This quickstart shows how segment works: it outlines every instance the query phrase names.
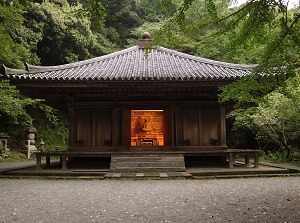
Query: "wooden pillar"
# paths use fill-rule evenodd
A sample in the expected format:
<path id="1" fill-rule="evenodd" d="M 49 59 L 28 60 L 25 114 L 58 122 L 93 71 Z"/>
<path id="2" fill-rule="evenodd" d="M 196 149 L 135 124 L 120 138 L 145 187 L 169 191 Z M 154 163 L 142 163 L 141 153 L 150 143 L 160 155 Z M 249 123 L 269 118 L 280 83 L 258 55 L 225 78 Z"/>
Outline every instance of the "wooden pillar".
<path id="1" fill-rule="evenodd" d="M 76 123 L 76 119 L 74 111 L 74 108 L 70 105 L 68 106 L 69 108 L 69 146 L 73 147 L 76 146 L 76 128 L 77 130 Z"/>
<path id="2" fill-rule="evenodd" d="M 231 151 L 229 154 L 229 168 L 233 168 L 234 155 Z"/>
<path id="3" fill-rule="evenodd" d="M 203 145 L 203 123 L 202 112 L 202 108 L 199 108 L 198 111 L 198 142 L 200 146 Z"/>
<path id="4" fill-rule="evenodd" d="M 174 111 L 174 107 L 172 104 L 171 109 L 171 113 L 170 111 L 171 115 L 171 119 L 170 117 L 171 123 L 171 142 L 172 140 L 171 145 L 173 149 L 175 145 L 175 135 L 174 137 L 175 133 L 175 130 L 174 125 L 175 119 L 174 114 L 175 116 Z"/>
<path id="5" fill-rule="evenodd" d="M 65 155 L 61 155 L 61 169 L 63 170 L 67 170 L 67 156 Z"/>
<path id="6" fill-rule="evenodd" d="M 90 125 L 91 130 L 90 132 L 91 136 L 90 134 L 91 142 L 91 144 L 94 148 L 96 145 L 96 139 L 97 131 L 96 124 L 97 126 L 96 122 L 97 124 L 96 117 L 96 113 L 99 112 L 97 109 L 93 109 L 90 113 L 90 117 L 89 122 L 91 126 Z"/>
<path id="7" fill-rule="evenodd" d="M 41 170 L 42 169 L 41 166 L 41 155 L 37 153 L 36 154 L 36 170 Z"/>
<path id="8" fill-rule="evenodd" d="M 174 144 L 173 137 L 174 139 L 174 130 L 175 132 L 173 125 L 173 107 L 165 107 L 163 110 L 163 116 L 164 134 L 164 146 L 173 146 Z"/>
<path id="9" fill-rule="evenodd" d="M 220 138 L 220 145 L 223 146 L 227 146 L 226 143 L 226 121 L 225 112 L 225 108 L 226 107 L 222 106 L 220 108 L 220 116 L 219 114 L 220 120 L 219 119 L 220 123 L 220 134 L 219 132 Z"/>
<path id="10" fill-rule="evenodd" d="M 259 166 L 259 154 L 260 153 L 256 152 L 254 154 L 254 168 L 258 168 Z"/>
<path id="11" fill-rule="evenodd" d="M 121 124 L 120 115 L 121 115 L 120 111 L 120 107 L 115 107 L 114 109 L 113 107 L 112 124 L 112 146 L 115 147 L 120 146 L 120 122 Z"/>
<path id="12" fill-rule="evenodd" d="M 249 159 L 249 155 L 245 155 L 245 166 L 249 166 L 250 164 Z"/>
<path id="13" fill-rule="evenodd" d="M 49 168 L 50 166 L 50 156 L 46 156 L 46 167 Z"/>
<path id="14" fill-rule="evenodd" d="M 131 112 L 130 108 L 126 106 L 122 106 L 121 109 L 121 129 L 121 146 L 124 147 L 130 147 L 131 135 Z"/>
<path id="15" fill-rule="evenodd" d="M 182 112 L 182 108 L 178 107 L 175 106 L 174 109 L 174 140 L 175 146 L 179 146 L 182 145 L 183 137 L 183 123 Z"/>

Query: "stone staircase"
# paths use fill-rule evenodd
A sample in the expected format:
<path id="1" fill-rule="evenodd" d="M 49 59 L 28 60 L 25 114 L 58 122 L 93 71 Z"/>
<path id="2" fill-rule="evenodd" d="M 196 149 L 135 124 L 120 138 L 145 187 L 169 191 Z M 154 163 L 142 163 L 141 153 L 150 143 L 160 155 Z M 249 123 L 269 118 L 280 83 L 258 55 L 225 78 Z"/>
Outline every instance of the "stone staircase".
<path id="1" fill-rule="evenodd" d="M 111 160 L 110 169 L 112 173 L 133 173 L 156 172 L 180 172 L 186 170 L 183 154 L 156 154 L 139 153 L 135 154 L 128 154 L 112 155 Z"/>

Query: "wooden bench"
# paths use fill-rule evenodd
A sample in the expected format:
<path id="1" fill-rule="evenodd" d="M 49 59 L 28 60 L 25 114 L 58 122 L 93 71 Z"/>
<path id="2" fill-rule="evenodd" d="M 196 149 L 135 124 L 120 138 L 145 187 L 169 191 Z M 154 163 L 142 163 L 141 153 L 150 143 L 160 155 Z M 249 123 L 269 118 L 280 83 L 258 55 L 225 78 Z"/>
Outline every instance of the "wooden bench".
<path id="1" fill-rule="evenodd" d="M 51 157 L 58 157 L 60 158 L 61 168 L 63 170 L 67 170 L 67 158 L 70 157 L 110 157 L 111 155 L 110 153 L 104 152 L 91 152 L 73 151 L 58 151 L 54 152 L 38 152 L 34 153 L 36 156 L 36 170 L 42 170 L 42 166 L 41 163 L 42 157 L 45 157 L 46 159 L 46 167 L 50 167 L 50 161 Z"/>

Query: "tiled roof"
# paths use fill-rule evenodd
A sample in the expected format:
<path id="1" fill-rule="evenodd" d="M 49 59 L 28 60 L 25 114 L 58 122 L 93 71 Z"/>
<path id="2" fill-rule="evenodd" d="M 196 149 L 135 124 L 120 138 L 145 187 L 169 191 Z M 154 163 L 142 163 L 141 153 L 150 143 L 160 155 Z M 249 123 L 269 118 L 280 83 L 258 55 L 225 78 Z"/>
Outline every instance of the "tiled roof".
<path id="1" fill-rule="evenodd" d="M 62 81 L 97 82 L 118 81 L 116 82 L 137 81 L 198 81 L 221 80 L 233 80 L 250 74 L 252 70 L 256 65 L 245 65 L 226 63 L 202 58 L 161 47 L 151 49 L 147 55 L 144 49 L 134 46 L 129 48 L 106 55 L 78 62 L 56 66 L 35 66 L 27 64 L 27 71 L 12 69 L 4 67 L 4 74 L 8 79 L 15 80 Z"/>

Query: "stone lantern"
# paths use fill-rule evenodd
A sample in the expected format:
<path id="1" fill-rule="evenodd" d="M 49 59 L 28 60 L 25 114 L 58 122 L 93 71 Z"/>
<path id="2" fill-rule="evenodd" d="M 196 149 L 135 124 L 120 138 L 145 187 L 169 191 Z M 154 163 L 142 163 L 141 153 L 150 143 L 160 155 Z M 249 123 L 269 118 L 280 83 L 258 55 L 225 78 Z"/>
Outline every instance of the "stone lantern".
<path id="1" fill-rule="evenodd" d="M 44 143 L 42 139 L 41 138 L 39 145 L 39 151 L 42 152 L 43 152 L 45 143 Z"/>
<path id="2" fill-rule="evenodd" d="M 32 153 L 36 151 L 37 151 L 37 149 L 35 145 L 35 135 L 37 131 L 33 126 L 31 123 L 28 128 L 26 130 L 26 147 L 28 159 L 30 158 Z"/>
<path id="3" fill-rule="evenodd" d="M 10 151 L 7 146 L 8 142 L 8 138 L 11 137 L 6 133 L 4 133 L 0 132 L 0 151 L 1 155 L 0 153 L 1 156 L 6 158 L 10 156 Z"/>

